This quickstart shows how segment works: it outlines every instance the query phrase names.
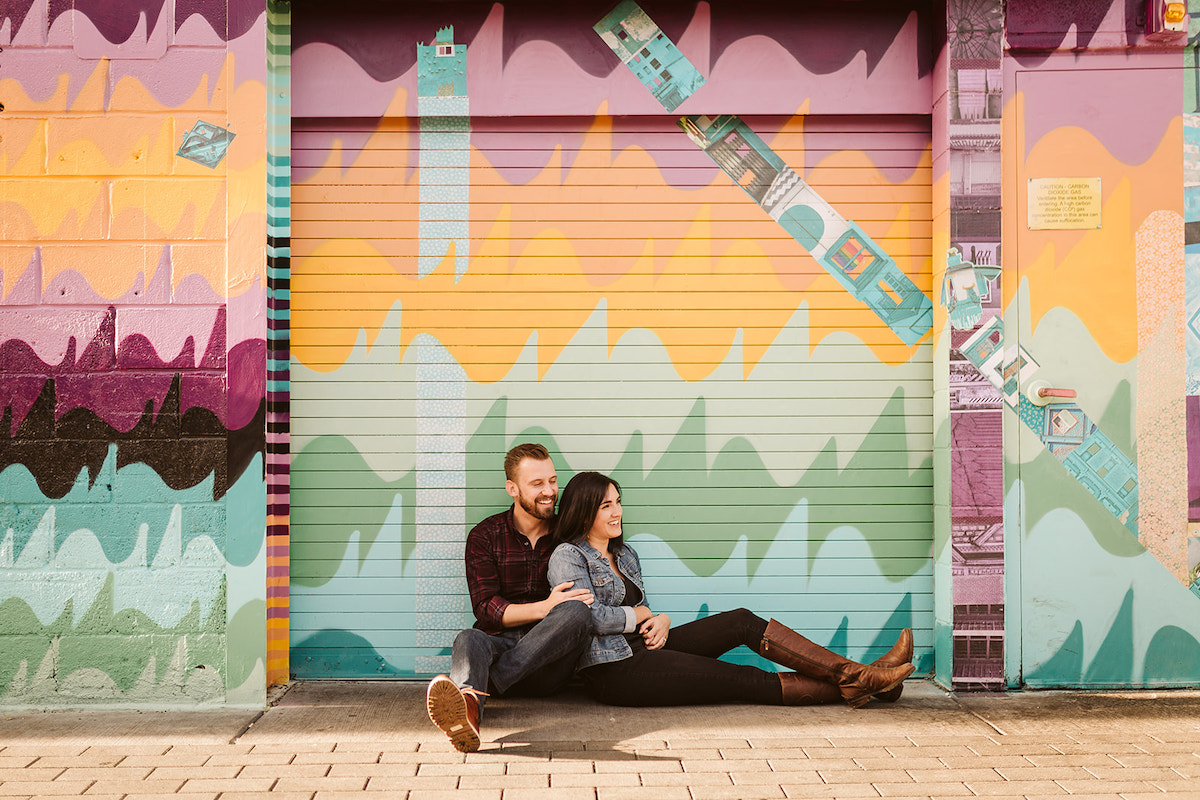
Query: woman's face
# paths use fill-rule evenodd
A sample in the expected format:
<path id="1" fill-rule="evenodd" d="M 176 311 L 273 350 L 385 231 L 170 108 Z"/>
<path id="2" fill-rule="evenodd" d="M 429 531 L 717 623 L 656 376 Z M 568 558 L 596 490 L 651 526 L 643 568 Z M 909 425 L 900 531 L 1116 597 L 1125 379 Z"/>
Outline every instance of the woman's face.
<path id="1" fill-rule="evenodd" d="M 588 540 L 596 542 L 606 542 L 622 534 L 621 520 L 622 512 L 619 494 L 616 487 L 610 483 L 608 487 L 588 533 Z"/>

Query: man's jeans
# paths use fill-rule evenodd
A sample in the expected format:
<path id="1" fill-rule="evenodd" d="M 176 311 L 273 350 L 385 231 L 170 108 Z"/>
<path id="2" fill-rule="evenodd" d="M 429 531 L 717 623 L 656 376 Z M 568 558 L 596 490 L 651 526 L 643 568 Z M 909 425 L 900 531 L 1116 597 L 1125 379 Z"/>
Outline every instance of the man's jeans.
<path id="1" fill-rule="evenodd" d="M 593 634 L 593 625 L 589 607 L 581 601 L 572 600 L 557 604 L 543 619 L 527 629 L 507 630 L 497 635 L 491 635 L 477 629 L 464 630 L 456 638 L 453 645 L 450 677 L 459 687 L 468 687 L 478 691 L 527 696 L 541 696 L 554 693 L 562 689 L 572 676 L 579 658 L 590 642 Z"/>

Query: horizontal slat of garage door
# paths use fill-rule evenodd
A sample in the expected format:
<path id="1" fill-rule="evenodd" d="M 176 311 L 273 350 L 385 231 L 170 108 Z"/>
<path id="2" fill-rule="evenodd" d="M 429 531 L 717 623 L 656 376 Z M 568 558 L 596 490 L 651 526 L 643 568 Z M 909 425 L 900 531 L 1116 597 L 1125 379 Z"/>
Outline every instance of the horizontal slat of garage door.
<path id="1" fill-rule="evenodd" d="M 507 506 L 501 463 L 505 449 L 522 440 L 542 441 L 553 451 L 561 478 L 589 468 L 613 473 L 625 486 L 626 528 L 642 556 L 652 602 L 678 622 L 741 605 L 782 620 L 857 657 L 874 657 L 897 628 L 912 624 L 920 642 L 931 643 L 932 416 L 930 347 L 909 347 L 831 277 L 667 118 L 505 119 L 471 119 L 469 150 L 441 158 L 437 180 L 469 187 L 469 223 L 453 243 L 468 266 L 456 279 L 453 254 L 430 275 L 417 277 L 423 225 L 445 209 L 421 201 L 422 140 L 419 120 L 296 120 L 293 127 L 291 632 L 293 672 L 306 677 L 410 676 L 445 670 L 453 634 L 472 622 L 462 577 L 461 544 L 471 524 Z M 928 117 L 746 118 L 747 124 L 846 218 L 859 224 L 930 296 L 931 171 Z"/>

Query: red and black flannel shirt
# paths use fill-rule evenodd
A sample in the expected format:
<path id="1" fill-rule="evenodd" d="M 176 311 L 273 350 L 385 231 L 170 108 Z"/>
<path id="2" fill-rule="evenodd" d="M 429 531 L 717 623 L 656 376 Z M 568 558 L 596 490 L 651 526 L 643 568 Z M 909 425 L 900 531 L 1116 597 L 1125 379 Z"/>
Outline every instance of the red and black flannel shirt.
<path id="1" fill-rule="evenodd" d="M 488 517 L 473 528 L 468 536 L 465 551 L 466 576 L 473 611 L 477 620 L 474 627 L 490 634 L 497 634 L 505 630 L 502 621 L 504 611 L 511 603 L 526 603 L 544 600 L 550 592 L 547 576 L 547 565 L 554 547 L 553 536 L 548 534 L 539 538 L 535 547 L 531 546 L 528 539 L 516 530 L 513 520 L 513 507 L 507 511 Z"/>

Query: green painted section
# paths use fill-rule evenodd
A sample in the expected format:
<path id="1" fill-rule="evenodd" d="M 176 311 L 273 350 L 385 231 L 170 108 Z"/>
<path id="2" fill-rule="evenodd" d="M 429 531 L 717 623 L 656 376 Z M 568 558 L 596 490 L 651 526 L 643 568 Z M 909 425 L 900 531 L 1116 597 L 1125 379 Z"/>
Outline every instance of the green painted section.
<path id="1" fill-rule="evenodd" d="M 292 583 L 302 586 L 319 586 L 331 579 L 345 555 L 352 536 L 359 532 L 357 552 L 349 555 L 360 564 L 366 559 L 379 532 L 391 513 L 397 495 L 413 496 L 416 484 L 415 472 L 410 472 L 393 481 L 380 478 L 348 440 L 340 436 L 323 436 L 311 442 L 294 456 L 291 473 L 293 494 L 304 496 L 306 503 L 292 505 L 291 542 Z M 403 557 L 410 558 L 415 544 L 415 507 L 408 503 L 403 510 Z"/>
<path id="2" fill-rule="evenodd" d="M 1179 681 L 1179 676 L 1193 674 L 1200 663 L 1200 641 L 1183 629 L 1172 625 L 1166 625 L 1155 633 L 1146 651 L 1144 660 L 1143 681 L 1148 685 L 1170 684 Z"/>
<path id="3" fill-rule="evenodd" d="M 429 432 L 417 413 L 419 399 L 447 389 L 466 394 L 462 538 L 475 522 L 510 505 L 501 465 L 503 453 L 519 441 L 542 441 L 554 456 L 562 486 L 580 469 L 613 473 L 626 490 L 626 518 L 659 602 L 677 619 L 691 619 L 704 604 L 716 610 L 746 606 L 763 615 L 782 614 L 823 642 L 848 618 L 848 650 L 860 654 L 895 640 L 891 619 L 899 605 L 918 633 L 918 649 L 930 655 L 932 471 L 929 345 L 918 346 L 909 362 L 888 366 L 852 334 L 836 333 L 813 345 L 802 307 L 749 371 L 743 362 L 739 332 L 724 362 L 701 380 L 682 380 L 668 350 L 651 330 L 630 330 L 611 344 L 604 302 L 548 366 L 540 364 L 535 334 L 505 378 L 490 384 L 456 378 L 450 388 L 421 381 L 418 358 L 454 365 L 453 354 L 422 334 L 419 347 L 402 347 L 401 306 L 396 303 L 369 349 L 363 332 L 344 365 L 325 374 L 292 364 L 292 671 L 303 678 L 413 676 L 445 653 L 454 626 L 472 622 L 453 541 L 426 562 L 416 541 L 418 445 Z M 444 577 L 434 633 L 418 593 L 422 575 Z M 439 510 L 428 506 L 421 512 L 439 521 Z"/>
<path id="4" fill-rule="evenodd" d="M 1021 465 L 1020 474 L 1027 484 L 1038 486 L 1040 491 L 1025 493 L 1025 513 L 1028 521 L 1025 531 L 1027 539 L 1033 528 L 1055 512 L 1068 508 L 1082 518 L 1097 543 L 1114 556 L 1129 557 L 1145 552 L 1145 548 L 1096 498 L 1065 470 L 1055 457 L 1043 448 L 1041 453 L 1034 459 Z"/>
<path id="5" fill-rule="evenodd" d="M 676 442 L 682 422 L 701 400 L 706 405 L 706 451 L 714 455 L 732 439 L 748 440 L 778 486 L 794 485 L 831 440 L 837 441 L 841 470 L 883 414 L 905 415 L 904 436 L 877 434 L 873 449 L 899 450 L 907 456 L 909 469 L 927 468 L 932 442 L 930 344 L 918 345 L 907 362 L 884 364 L 861 340 L 846 332 L 831 333 L 814 343 L 806 306 L 798 308 L 765 352 L 755 354 L 753 368 L 747 369 L 740 332 L 735 334 L 726 358 L 701 380 L 682 380 L 672 359 L 688 353 L 666 348 L 653 331 L 634 328 L 611 344 L 604 300 L 548 367 L 539 365 L 536 334 L 503 379 L 492 383 L 465 382 L 467 431 L 473 431 L 502 399 L 506 404 L 505 442 L 534 427 L 552 432 L 563 452 L 592 454 L 596 461 L 574 468 L 612 471 L 632 436 L 641 436 L 645 464 L 656 464 Z M 418 432 L 417 396 L 421 389 L 416 348 L 403 345 L 402 307 L 397 301 L 369 348 L 363 331 L 343 366 L 328 372 L 318 372 L 292 362 L 292 452 L 303 453 L 314 439 L 327 435 L 343 435 L 375 473 L 391 482 L 415 470 L 415 443 Z M 496 487 L 500 455 L 508 448 L 500 447 L 483 466 Z M 361 403 L 372 413 L 350 414 L 341 405 L 348 401 Z M 293 493 L 293 511 L 312 502 L 306 492 Z M 903 391 L 903 404 L 894 403 L 897 390 Z"/>
<path id="6" fill-rule="evenodd" d="M 220 701 L 224 696 L 225 628 L 224 585 L 216 603 L 204 614 L 195 601 L 178 624 L 166 629 L 135 609 L 114 609 L 112 574 L 104 587 L 78 624 L 73 624 L 74 609 L 69 601 L 59 618 L 44 626 L 25 602 L 11 597 L 0 604 L 0 636 L 5 644 L 0 650 L 0 686 L 6 687 L 0 700 L 7 704 L 35 701 L 46 703 L 143 701 L 160 702 Z"/>
<path id="7" fill-rule="evenodd" d="M 838 467 L 842 456 L 833 437 L 795 485 L 778 485 L 749 441 L 732 439 L 709 461 L 706 443 L 706 406 L 703 400 L 697 401 L 663 456 L 648 470 L 640 435 L 631 436 L 612 474 L 624 489 L 627 524 L 642 525 L 667 542 L 676 556 L 698 576 L 709 576 L 728 559 L 740 535 L 748 538 L 748 574 L 754 575 L 785 521 L 799 503 L 807 503 L 809 518 L 807 561 L 811 564 L 831 531 L 840 525 L 853 525 L 869 543 L 878 571 L 894 580 L 910 577 L 927 564 L 931 501 L 928 468 L 913 471 L 908 468 L 908 454 L 878 444 L 880 438 L 905 434 L 905 418 L 897 412 L 903 405 L 903 392 L 898 390 L 845 468 Z M 550 431 L 531 427 L 510 438 L 506 432 L 506 403 L 498 400 L 467 444 L 467 508 L 502 507 L 510 502 L 495 478 L 496 457 L 518 441 L 542 441 L 555 458 L 561 486 L 576 472 L 563 455 Z M 898 537 L 910 538 L 909 558 L 896 558 L 896 548 L 883 544 Z"/>
<path id="8" fill-rule="evenodd" d="M 266 658 L 266 600 L 257 600 L 243 605 L 229 618 L 226 630 L 226 638 L 228 645 L 226 681 L 227 688 L 237 687 L 247 683 L 253 674 L 264 669 Z M 265 697 L 265 684 L 261 688 Z"/>
<path id="9" fill-rule="evenodd" d="M 1200 34 L 1200 0 L 1188 0 L 1187 5 L 1189 14 L 1188 45 L 1184 52 L 1183 89 L 1183 114 L 1200 114 L 1200 49 L 1196 47 L 1197 38 Z"/>
<path id="10" fill-rule="evenodd" d="M 1083 625 L 1077 620 L 1069 635 L 1054 655 L 1026 677 L 1030 685 L 1062 683 L 1079 683 L 1083 674 Z"/>
<path id="11" fill-rule="evenodd" d="M 1091 685 L 1121 685 L 1129 683 L 1133 673 L 1133 591 L 1131 588 L 1126 594 L 1115 619 L 1096 653 L 1083 678 L 1084 683 Z"/>

